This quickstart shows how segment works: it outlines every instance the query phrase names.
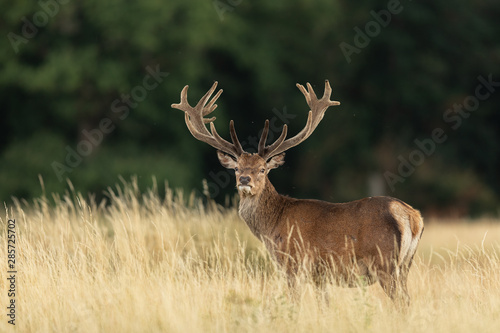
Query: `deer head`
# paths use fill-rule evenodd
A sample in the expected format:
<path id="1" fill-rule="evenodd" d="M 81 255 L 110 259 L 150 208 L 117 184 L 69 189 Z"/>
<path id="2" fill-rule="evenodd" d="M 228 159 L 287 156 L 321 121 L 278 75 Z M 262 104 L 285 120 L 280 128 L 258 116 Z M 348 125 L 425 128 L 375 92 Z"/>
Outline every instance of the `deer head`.
<path id="1" fill-rule="evenodd" d="M 211 98 L 217 86 L 217 81 L 193 108 L 187 101 L 188 85 L 184 87 L 181 93 L 181 102 L 170 106 L 185 112 L 185 122 L 190 132 L 195 138 L 216 148 L 219 160 L 224 167 L 235 170 L 238 191 L 242 197 L 259 195 L 265 187 L 269 171 L 284 164 L 284 152 L 306 140 L 314 131 L 323 117 L 325 112 L 329 106 L 340 105 L 340 102 L 330 100 L 332 90 L 328 81 L 326 79 L 323 97 L 319 100 L 308 82 L 307 89 L 298 83 L 297 86 L 304 95 L 310 109 L 305 127 L 295 136 L 285 140 L 287 133 L 287 124 L 283 126 L 282 132 L 278 139 L 270 145 L 266 145 L 269 128 L 269 120 L 266 121 L 259 143 L 257 154 L 251 154 L 244 151 L 237 137 L 233 120 L 230 121 L 230 129 L 231 143 L 220 137 L 214 125 L 215 117 L 209 118 L 204 118 L 217 108 L 216 100 L 221 96 L 222 88 Z M 206 128 L 206 123 L 210 123 L 210 131 Z"/>

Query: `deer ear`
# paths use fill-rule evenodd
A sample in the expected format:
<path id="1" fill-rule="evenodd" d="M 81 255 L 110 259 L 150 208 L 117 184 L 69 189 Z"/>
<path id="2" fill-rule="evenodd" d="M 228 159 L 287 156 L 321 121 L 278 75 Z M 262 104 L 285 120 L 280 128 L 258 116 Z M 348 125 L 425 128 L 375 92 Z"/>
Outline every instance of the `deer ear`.
<path id="1" fill-rule="evenodd" d="M 281 154 L 274 156 L 267 161 L 266 163 L 268 170 L 270 170 L 278 167 L 284 164 L 285 163 L 284 156 L 285 158 L 285 153 L 281 153 Z"/>
<path id="2" fill-rule="evenodd" d="M 237 166 L 237 162 L 230 156 L 220 151 L 217 151 L 217 155 L 220 162 L 224 167 L 229 169 L 233 169 Z"/>

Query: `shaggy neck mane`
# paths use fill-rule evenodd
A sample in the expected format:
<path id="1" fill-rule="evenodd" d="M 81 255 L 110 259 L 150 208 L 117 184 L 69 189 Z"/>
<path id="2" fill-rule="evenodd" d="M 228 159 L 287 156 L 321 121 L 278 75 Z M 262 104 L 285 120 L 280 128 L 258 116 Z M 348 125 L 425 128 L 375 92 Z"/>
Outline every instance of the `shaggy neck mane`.
<path id="1" fill-rule="evenodd" d="M 259 238 L 271 235 L 279 220 L 286 205 L 287 198 L 277 193 L 277 192 L 267 177 L 266 177 L 264 190 L 258 195 L 248 195 L 240 193 L 239 216 L 246 222 L 253 234 Z"/>

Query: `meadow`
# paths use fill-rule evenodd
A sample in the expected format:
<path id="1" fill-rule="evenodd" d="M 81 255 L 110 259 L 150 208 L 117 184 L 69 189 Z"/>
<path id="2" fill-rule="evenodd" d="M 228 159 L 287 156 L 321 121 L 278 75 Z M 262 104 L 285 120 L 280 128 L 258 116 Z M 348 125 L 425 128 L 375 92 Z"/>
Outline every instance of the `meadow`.
<path id="1" fill-rule="evenodd" d="M 74 191 L 61 195 L 47 195 L 30 202 L 15 200 L 0 213 L 1 236 L 0 257 L 0 302 L 2 309 L 0 332 L 14 331 L 7 316 L 8 294 L 7 237 L 8 219 L 15 219 L 16 309 L 15 330 L 21 332 L 342 332 L 500 332 L 500 221 L 491 219 L 442 221 L 424 219 L 425 230 L 409 276 L 409 290 L 413 304 L 405 311 L 398 311 L 378 285 L 359 288 L 344 288 L 333 285 L 328 286 L 329 303 L 317 298 L 311 283 L 304 279 L 296 297 L 292 297 L 285 278 L 269 257 L 264 247 L 250 232 L 238 215 L 233 203 L 225 207 L 167 188 L 165 196 L 160 197 L 156 186 L 142 194 L 133 181 L 107 189 L 107 201 L 98 202 Z"/>

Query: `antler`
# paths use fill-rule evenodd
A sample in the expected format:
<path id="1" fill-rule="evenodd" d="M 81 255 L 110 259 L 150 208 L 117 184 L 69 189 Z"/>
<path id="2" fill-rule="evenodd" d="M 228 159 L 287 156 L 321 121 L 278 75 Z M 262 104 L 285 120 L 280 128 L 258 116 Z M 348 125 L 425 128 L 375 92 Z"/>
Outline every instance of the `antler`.
<path id="1" fill-rule="evenodd" d="M 328 80 L 326 80 L 323 98 L 318 99 L 311 85 L 307 82 L 307 90 L 301 85 L 297 83 L 296 85 L 302 93 L 303 93 L 310 108 L 306 125 L 297 135 L 284 141 L 287 133 L 287 125 L 285 124 L 279 138 L 272 145 L 265 146 L 269 129 L 269 121 L 266 120 L 265 126 L 259 142 L 258 150 L 258 154 L 265 159 L 268 159 L 285 151 L 299 144 L 307 139 L 314 131 L 323 117 L 325 112 L 329 106 L 333 106 L 340 105 L 340 102 L 330 100 L 332 90 Z"/>
<path id="2" fill-rule="evenodd" d="M 215 103 L 220 96 L 223 90 L 221 88 L 212 99 L 211 97 L 217 86 L 218 82 L 216 80 L 210 89 L 199 101 L 195 107 L 190 106 L 187 100 L 187 92 L 189 87 L 187 84 L 181 92 L 181 102 L 178 104 L 172 104 L 171 107 L 185 112 L 185 122 L 191 134 L 197 139 L 210 145 L 215 148 L 231 155 L 236 158 L 242 154 L 243 150 L 235 131 L 233 119 L 230 122 L 230 132 L 232 143 L 231 143 L 220 137 L 216 130 L 213 122 L 215 121 L 216 117 L 208 118 L 203 118 L 213 112 L 218 107 Z M 205 125 L 206 123 L 210 123 L 211 132 L 210 133 Z"/>

